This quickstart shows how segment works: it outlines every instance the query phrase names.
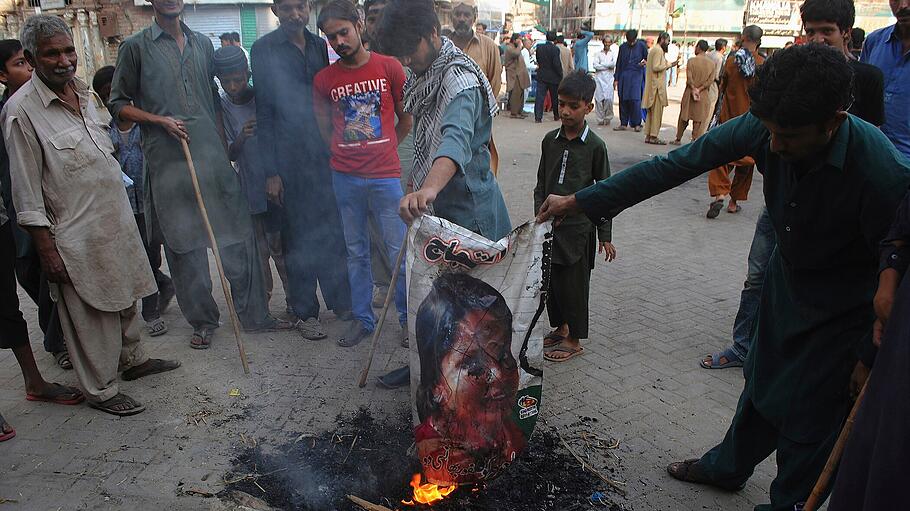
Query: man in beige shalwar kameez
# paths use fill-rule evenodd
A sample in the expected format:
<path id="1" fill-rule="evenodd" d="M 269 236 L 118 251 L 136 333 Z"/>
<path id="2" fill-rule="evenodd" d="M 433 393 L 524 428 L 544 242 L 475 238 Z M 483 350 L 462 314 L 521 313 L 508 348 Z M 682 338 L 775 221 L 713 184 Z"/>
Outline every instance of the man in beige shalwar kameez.
<path id="1" fill-rule="evenodd" d="M 131 415 L 144 411 L 144 405 L 120 392 L 116 379 L 120 370 L 125 381 L 177 368 L 180 363 L 148 358 L 140 343 L 140 324 L 135 301 L 154 292 L 155 283 L 126 194 L 122 172 L 116 158 L 105 124 L 100 120 L 92 92 L 75 75 L 77 59 L 71 33 L 63 21 L 57 16 L 33 16 L 27 20 L 20 35 L 28 62 L 34 67 L 34 77 L 11 98 L 4 109 L 3 131 L 10 158 L 12 188 L 18 223 L 31 234 L 50 282 L 73 366 L 90 406 L 115 415 Z"/>
<path id="2" fill-rule="evenodd" d="M 686 88 L 681 99 L 676 137 L 672 145 L 681 145 L 684 132 L 690 120 L 693 124 L 691 138 L 693 142 L 704 133 L 710 121 L 716 99 L 717 91 L 715 79 L 716 68 L 714 60 L 707 56 L 708 44 L 706 40 L 699 40 L 695 48 L 695 57 L 690 59 L 687 63 L 686 70 L 687 79 Z"/>
<path id="3" fill-rule="evenodd" d="M 657 42 L 649 51 L 647 59 L 644 96 L 642 102 L 642 108 L 648 110 L 644 128 L 645 134 L 645 143 L 665 145 L 667 143 L 659 138 L 659 134 L 662 123 L 663 110 L 668 104 L 666 71 L 679 63 L 679 57 L 673 63 L 667 63 L 666 52 L 669 45 L 670 37 L 668 33 L 662 32 L 658 37 Z"/>

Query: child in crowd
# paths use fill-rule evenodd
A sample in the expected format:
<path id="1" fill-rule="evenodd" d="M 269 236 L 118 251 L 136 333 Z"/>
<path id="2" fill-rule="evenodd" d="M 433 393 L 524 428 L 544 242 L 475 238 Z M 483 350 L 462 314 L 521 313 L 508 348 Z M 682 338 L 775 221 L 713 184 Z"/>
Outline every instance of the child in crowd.
<path id="1" fill-rule="evenodd" d="M 160 336 L 168 331 L 167 325 L 161 317 L 175 295 L 175 289 L 170 277 L 161 271 L 162 258 L 161 251 L 163 241 L 154 221 L 147 223 L 144 212 L 144 177 L 144 159 L 141 147 L 140 126 L 134 122 L 111 119 L 109 126 L 109 134 L 115 150 L 114 155 L 120 164 L 123 172 L 133 184 L 127 186 L 127 193 L 137 224 L 159 291 L 142 299 L 141 310 L 148 334 L 152 336 Z M 92 87 L 106 108 L 107 106 L 115 69 L 114 66 L 105 66 L 98 70 L 92 79 Z"/>
<path id="2" fill-rule="evenodd" d="M 583 350 L 579 340 L 588 338 L 590 276 L 595 257 L 595 231 L 600 243 L 598 252 L 603 253 L 606 261 L 615 260 L 616 251 L 611 241 L 611 221 L 595 227 L 584 214 L 578 213 L 564 218 L 554 229 L 551 273 L 547 304 L 551 326 L 556 328 L 546 336 L 544 342 L 546 359 L 555 362 L 563 362 L 581 354 Z M 562 126 L 546 135 L 542 142 L 542 151 L 534 193 L 535 211 L 539 210 L 548 194 L 571 195 L 594 183 L 611 176 L 606 144 L 587 125 L 584 117 L 592 111 L 596 85 L 592 77 L 584 71 L 574 71 L 564 78 L 558 88 L 558 109 Z"/>
<path id="3" fill-rule="evenodd" d="M 286 296 L 288 296 L 288 284 L 280 231 L 282 210 L 279 206 L 268 201 L 266 191 L 266 176 L 258 158 L 256 130 L 256 110 L 254 89 L 250 85 L 250 73 L 247 57 L 240 46 L 223 46 L 214 52 L 215 73 L 223 90 L 221 97 L 223 124 L 230 159 L 236 166 L 253 221 L 255 237 L 261 268 L 265 281 L 267 296 L 270 301 L 274 284 L 269 259 L 275 262 Z M 286 311 L 291 314 L 291 309 L 286 300 Z"/>

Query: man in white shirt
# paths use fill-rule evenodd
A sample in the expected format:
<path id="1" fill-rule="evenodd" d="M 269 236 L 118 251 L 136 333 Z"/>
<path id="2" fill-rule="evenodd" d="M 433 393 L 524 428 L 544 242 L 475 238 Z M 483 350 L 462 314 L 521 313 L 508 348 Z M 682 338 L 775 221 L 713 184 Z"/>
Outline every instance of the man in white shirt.
<path id="1" fill-rule="evenodd" d="M 598 119 L 598 125 L 609 126 L 613 118 L 614 74 L 617 61 L 617 53 L 613 45 L 613 40 L 610 35 L 606 35 L 602 38 L 603 46 L 603 51 L 595 54 L 592 60 L 592 66 L 595 72 L 596 91 L 594 96 L 596 112 Z"/>
<path id="2" fill-rule="evenodd" d="M 675 41 L 670 41 L 666 55 L 667 61 L 670 62 L 678 61 L 680 50 Z M 668 86 L 675 86 L 677 82 L 678 63 L 677 65 L 671 67 L 667 72 L 667 80 Z"/>

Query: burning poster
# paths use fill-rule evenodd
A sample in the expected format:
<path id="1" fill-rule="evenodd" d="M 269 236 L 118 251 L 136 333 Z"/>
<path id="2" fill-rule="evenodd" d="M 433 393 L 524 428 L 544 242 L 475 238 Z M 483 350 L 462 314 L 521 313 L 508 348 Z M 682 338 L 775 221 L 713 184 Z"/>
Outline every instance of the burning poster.
<path id="1" fill-rule="evenodd" d="M 417 452 L 426 478 L 435 485 L 478 483 L 499 476 L 524 449 L 536 423 L 541 404 L 541 397 L 544 325 L 537 325 L 544 306 L 545 281 L 549 273 L 549 251 L 543 243 L 550 238 L 551 225 L 529 222 L 512 231 L 508 237 L 498 241 L 489 240 L 455 224 L 434 216 L 420 217 L 409 230 L 408 275 L 408 315 L 412 400 Z"/>

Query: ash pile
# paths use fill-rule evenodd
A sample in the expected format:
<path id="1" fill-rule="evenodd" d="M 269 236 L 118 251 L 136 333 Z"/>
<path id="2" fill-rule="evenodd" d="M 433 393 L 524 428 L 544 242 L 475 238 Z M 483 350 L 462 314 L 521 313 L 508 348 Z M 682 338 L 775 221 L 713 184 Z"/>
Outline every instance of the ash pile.
<path id="1" fill-rule="evenodd" d="M 364 509 L 346 498 L 350 494 L 392 510 L 431 509 L 439 511 L 524 510 L 568 511 L 594 509 L 617 511 L 631 510 L 621 480 L 622 462 L 616 453 L 619 442 L 596 434 L 596 419 L 585 418 L 562 428 L 546 426 L 537 428 L 525 453 L 516 460 L 503 475 L 481 487 L 462 486 L 432 506 L 403 504 L 413 499 L 413 489 L 408 485 L 421 466 L 409 453 L 414 437 L 409 414 L 405 409 L 393 417 L 373 418 L 368 410 L 361 409 L 352 415 L 339 415 L 335 421 L 337 429 L 312 434 L 306 432 L 290 434 L 284 442 L 244 447 L 235 458 L 233 471 L 225 475 L 225 495 L 240 492 L 254 496 L 276 509 L 310 511 L 343 511 Z"/>

